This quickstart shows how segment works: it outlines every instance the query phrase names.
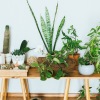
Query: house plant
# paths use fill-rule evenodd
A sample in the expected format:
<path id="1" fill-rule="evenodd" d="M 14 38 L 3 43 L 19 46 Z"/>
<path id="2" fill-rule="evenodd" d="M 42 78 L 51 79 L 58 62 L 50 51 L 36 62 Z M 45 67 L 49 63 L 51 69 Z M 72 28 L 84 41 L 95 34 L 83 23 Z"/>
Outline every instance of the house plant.
<path id="1" fill-rule="evenodd" d="M 87 48 L 86 49 L 86 53 L 87 51 L 89 55 L 91 59 L 91 60 L 95 66 L 96 67 L 95 70 L 98 74 L 100 71 L 100 26 L 98 26 L 96 27 L 91 29 L 89 34 L 87 35 L 91 38 L 90 39 L 88 43 L 86 43 Z"/>
<path id="2" fill-rule="evenodd" d="M 24 63 L 25 57 L 25 53 L 26 53 L 30 50 L 32 50 L 28 47 L 27 46 L 28 42 L 25 40 L 23 40 L 20 46 L 20 49 L 17 49 L 12 52 L 12 61 L 14 65 L 18 64 L 16 65 L 22 65 Z"/>
<path id="3" fill-rule="evenodd" d="M 82 41 L 76 38 L 78 37 L 76 31 L 76 30 L 73 26 L 72 24 L 68 30 L 68 35 L 66 34 L 62 31 L 63 37 L 62 39 L 64 40 L 63 43 L 63 47 L 62 48 L 64 51 L 67 56 L 68 54 L 68 58 L 74 61 L 75 64 L 76 62 L 75 66 L 76 65 L 74 69 L 77 69 L 78 63 L 78 59 L 80 55 L 78 52 L 80 50 L 85 49 L 85 48 L 83 45 L 82 47 L 80 43 L 82 42 Z"/>
<path id="4" fill-rule="evenodd" d="M 87 53 L 83 56 L 85 57 L 80 57 L 79 60 L 79 65 L 78 70 L 80 74 L 85 75 L 90 75 L 94 73 L 95 68 L 93 64 L 91 56 L 90 57 L 89 53 Z"/>
<path id="5" fill-rule="evenodd" d="M 52 25 L 51 24 L 49 12 L 47 8 L 45 8 L 45 12 L 46 22 L 42 16 L 40 16 L 41 23 L 42 33 L 41 31 L 38 24 L 37 20 L 33 11 L 28 1 L 28 0 L 27 1 L 27 3 L 31 12 L 34 19 L 36 25 L 39 33 L 43 42 L 46 49 L 48 53 L 52 54 L 53 55 L 55 50 L 56 44 L 60 35 L 60 33 L 64 25 L 65 21 L 65 16 L 63 17 L 58 28 L 57 32 L 56 33 L 56 37 L 54 41 L 54 46 L 53 44 L 54 30 L 55 22 L 58 9 L 58 4 L 57 4 L 55 13 L 54 18 Z"/>
<path id="6" fill-rule="evenodd" d="M 49 54 L 49 52 L 46 56 L 46 59 L 42 61 L 41 62 L 37 60 L 37 62 L 35 62 L 31 63 L 31 67 L 35 67 L 39 69 L 38 70 L 40 73 L 41 80 L 46 80 L 48 78 L 54 77 L 56 79 L 60 79 L 58 78 L 62 77 L 66 75 L 66 73 L 63 69 L 63 67 L 65 67 L 66 66 L 67 68 L 67 64 L 64 57 L 66 55 L 63 55 L 62 51 L 55 51 L 54 55 Z"/>
<path id="7" fill-rule="evenodd" d="M 86 96 L 86 90 L 83 84 L 81 91 L 80 89 L 79 91 L 79 95 L 77 99 L 78 100 L 83 100 Z M 91 88 L 93 87 L 89 87 L 89 91 Z"/>

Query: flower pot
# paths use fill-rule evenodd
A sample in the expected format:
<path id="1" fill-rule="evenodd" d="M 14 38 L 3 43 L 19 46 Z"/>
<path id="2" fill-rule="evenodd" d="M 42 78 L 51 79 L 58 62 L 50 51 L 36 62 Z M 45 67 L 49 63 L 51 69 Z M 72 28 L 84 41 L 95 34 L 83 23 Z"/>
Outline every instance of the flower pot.
<path id="1" fill-rule="evenodd" d="M 78 70 L 80 74 L 85 75 L 89 75 L 93 74 L 95 69 L 94 65 L 79 65 Z"/>
<path id="2" fill-rule="evenodd" d="M 12 55 L 12 61 L 15 66 L 16 64 L 20 65 L 24 64 L 25 59 L 25 55 Z"/>
<path id="3" fill-rule="evenodd" d="M 11 60 L 11 56 L 13 56 L 9 53 L 7 54 L 5 54 L 6 60 L 6 64 L 10 64 Z"/>
<path id="4" fill-rule="evenodd" d="M 0 54 L 0 64 L 2 64 L 0 65 L 5 64 L 5 54 L 1 53 Z"/>
<path id="5" fill-rule="evenodd" d="M 72 55 L 70 53 L 68 56 L 69 62 L 71 62 L 72 65 L 73 62 L 73 67 L 75 68 L 71 68 L 71 71 L 73 69 L 74 70 L 78 70 L 78 60 L 80 56 L 80 55 L 81 54 L 77 53 Z M 70 65 L 69 63 L 68 66 L 69 65 Z M 70 68 L 68 69 L 70 70 Z M 69 66 L 69 67 L 70 67 L 71 66 Z"/>

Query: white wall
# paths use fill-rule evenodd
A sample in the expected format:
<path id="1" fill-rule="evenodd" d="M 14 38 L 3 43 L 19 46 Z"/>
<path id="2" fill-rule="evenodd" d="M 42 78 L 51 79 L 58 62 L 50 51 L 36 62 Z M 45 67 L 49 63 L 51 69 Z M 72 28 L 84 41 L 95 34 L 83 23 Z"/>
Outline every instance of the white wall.
<path id="1" fill-rule="evenodd" d="M 73 24 L 77 31 L 79 38 L 83 40 L 83 42 L 84 44 L 87 40 L 88 42 L 88 37 L 86 37 L 92 27 L 96 27 L 95 26 L 100 24 L 100 10 L 99 12 L 100 6 L 100 0 L 29 0 L 30 5 L 31 3 L 32 9 L 33 9 L 38 20 L 39 25 L 40 23 L 40 15 L 43 15 L 44 17 L 45 10 L 45 6 L 47 6 L 49 10 L 51 18 L 51 20 L 53 20 L 55 9 L 57 2 L 59 3 L 59 7 L 56 22 L 56 31 L 60 21 L 65 14 L 66 17 L 66 23 L 64 27 L 64 31 L 67 31 L 68 27 Z M 26 2 L 26 0 L 0 0 L 0 40 L 4 41 L 3 40 L 3 36 L 4 30 L 5 25 L 10 25 L 11 29 L 11 47 L 10 51 L 12 51 L 17 48 L 19 48 L 19 46 L 22 40 L 24 39 L 29 40 L 29 45 L 31 48 L 35 48 L 38 45 L 42 44 L 41 38 L 40 37 L 33 19 Z M 46 81 L 42 81 L 34 79 L 35 80 L 29 80 L 30 88 L 30 92 L 33 93 L 63 93 L 64 91 L 65 80 L 61 79 L 62 80 L 49 79 Z M 19 80 L 11 79 L 9 85 L 9 92 L 21 92 L 20 83 L 19 85 Z M 81 87 L 83 83 L 83 80 L 72 80 L 71 82 L 70 93 L 77 93 Z M 98 80 L 90 80 L 90 85 L 93 86 L 92 91 L 94 93 L 98 91 L 96 89 L 98 85 Z M 59 49 L 62 47 L 62 43 L 61 39 L 60 38 L 57 45 L 57 49 Z M 35 56 L 40 56 L 40 55 L 35 53 L 32 51 L 30 52 L 29 52 L 28 56 L 32 55 Z M 2 46 L 0 42 L 0 51 L 2 51 Z M 63 36 L 59 37 L 61 38 Z"/>

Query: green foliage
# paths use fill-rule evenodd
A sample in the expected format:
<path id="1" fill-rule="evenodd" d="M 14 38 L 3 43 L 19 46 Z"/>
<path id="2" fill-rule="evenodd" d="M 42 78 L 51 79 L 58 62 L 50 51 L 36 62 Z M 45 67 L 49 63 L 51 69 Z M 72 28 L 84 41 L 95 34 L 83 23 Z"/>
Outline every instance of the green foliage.
<path id="1" fill-rule="evenodd" d="M 43 63 L 45 62 L 41 63 L 35 62 L 30 65 L 33 67 L 39 68 L 38 69 L 38 70 L 40 73 L 41 80 L 43 80 L 43 81 L 47 79 L 47 78 L 51 78 L 53 74 L 53 71 L 51 67 L 46 64 Z"/>
<path id="2" fill-rule="evenodd" d="M 60 79 L 60 77 L 64 77 L 65 75 L 65 74 L 62 69 L 60 69 L 55 73 L 57 74 L 53 77 L 56 79 Z"/>
<path id="3" fill-rule="evenodd" d="M 84 86 L 83 85 L 81 90 L 79 90 L 79 94 L 80 93 L 77 99 L 77 100 L 81 100 L 86 96 L 85 93 L 86 95 L 86 90 Z M 89 87 L 90 90 L 92 87 Z"/>
<path id="4" fill-rule="evenodd" d="M 28 0 L 27 1 L 27 3 L 31 12 L 36 24 L 38 30 L 42 40 L 48 53 L 53 54 L 54 54 L 55 49 L 56 45 L 57 42 L 60 35 L 60 33 L 64 25 L 65 21 L 65 17 L 63 17 L 63 19 L 61 21 L 57 31 L 56 37 L 54 41 L 56 41 L 54 43 L 54 47 L 53 44 L 53 39 L 54 29 L 56 16 L 58 8 L 58 4 L 57 4 L 54 18 L 53 23 L 53 25 L 51 25 L 50 17 L 49 12 L 47 8 L 45 8 L 45 12 L 46 22 L 41 15 L 40 19 L 41 21 L 42 33 L 40 30 L 37 20 L 33 11 L 29 3 L 28 4 Z"/>
<path id="5" fill-rule="evenodd" d="M 96 72 L 98 72 L 99 74 L 100 70 L 100 26 L 95 27 L 97 28 L 93 28 L 91 29 L 89 34 L 87 35 L 91 38 L 90 39 L 88 43 L 86 43 L 87 49 L 86 53 L 87 53 L 87 51 L 90 56 L 89 57 L 93 60 L 91 61 L 95 64 L 96 68 Z"/>
<path id="6" fill-rule="evenodd" d="M 20 46 L 20 49 L 13 50 L 15 51 L 11 54 L 14 55 L 22 55 L 28 52 L 30 49 L 31 48 L 27 47 L 28 42 L 25 40 L 23 40 Z"/>
<path id="7" fill-rule="evenodd" d="M 91 57 L 88 52 L 83 56 L 85 57 L 80 57 L 78 61 L 80 65 L 89 65 L 93 64 L 92 58 Z"/>
<path id="8" fill-rule="evenodd" d="M 66 51 L 65 52 L 67 51 L 68 54 L 73 54 L 78 53 L 78 49 L 79 50 L 85 49 L 85 47 L 80 45 L 80 44 L 82 41 L 77 39 L 78 35 L 77 37 L 76 31 L 73 26 L 74 25 L 70 26 L 69 30 L 68 28 L 68 34 L 70 35 L 68 35 L 63 32 L 62 31 L 63 37 L 62 39 L 67 42 L 63 42 L 63 46 L 64 45 L 62 49 Z"/>

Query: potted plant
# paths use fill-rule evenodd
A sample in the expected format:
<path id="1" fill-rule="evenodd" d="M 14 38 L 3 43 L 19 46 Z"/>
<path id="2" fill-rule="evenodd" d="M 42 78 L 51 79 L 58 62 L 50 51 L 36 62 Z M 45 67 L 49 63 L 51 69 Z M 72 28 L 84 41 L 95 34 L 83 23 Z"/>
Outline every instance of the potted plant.
<path id="1" fill-rule="evenodd" d="M 69 56 L 67 57 L 72 60 L 76 63 L 76 67 L 78 65 L 78 59 L 80 55 L 78 52 L 80 50 L 85 49 L 85 47 L 80 45 L 82 44 L 81 43 L 82 41 L 76 38 L 78 37 L 76 31 L 76 30 L 73 26 L 72 24 L 68 30 L 68 35 L 66 34 L 62 31 L 63 37 L 62 39 L 64 40 L 63 43 L 63 47 L 62 48 L 65 54 Z M 74 68 L 76 69 L 78 68 Z"/>
<path id="2" fill-rule="evenodd" d="M 23 40 L 20 46 L 20 49 L 17 49 L 12 52 L 12 61 L 14 65 L 18 64 L 16 65 L 20 65 L 24 64 L 25 58 L 25 53 L 26 53 L 30 50 L 32 50 L 28 47 L 27 46 L 28 42 L 25 40 Z"/>
<path id="3" fill-rule="evenodd" d="M 37 20 L 33 11 L 28 1 L 28 0 L 27 1 L 27 3 L 31 12 L 34 19 L 36 25 L 39 33 L 43 42 L 46 49 L 48 53 L 53 55 L 55 50 L 56 45 L 60 35 L 60 33 L 64 25 L 65 21 L 65 16 L 63 17 L 59 25 L 58 29 L 56 33 L 56 37 L 55 40 L 53 40 L 54 34 L 54 29 L 56 18 L 57 13 L 58 9 L 58 4 L 57 4 L 55 13 L 52 25 L 51 24 L 49 12 L 47 8 L 45 8 L 45 14 L 46 22 L 42 16 L 40 16 L 41 25 L 42 31 L 41 33 L 41 31 L 38 24 Z M 54 41 L 54 45 L 53 42 Z"/>
<path id="4" fill-rule="evenodd" d="M 94 73 L 95 68 L 92 61 L 91 56 L 90 57 L 89 53 L 88 53 L 83 56 L 85 57 L 80 57 L 79 60 L 79 65 L 78 70 L 80 74 L 85 75 L 90 75 Z"/>
<path id="5" fill-rule="evenodd" d="M 87 49 L 86 47 L 87 50 L 86 51 L 89 55 L 91 59 L 93 64 L 94 64 L 96 68 L 95 69 L 95 70 L 98 74 L 100 71 L 100 26 L 95 27 L 97 28 L 93 28 L 91 29 L 89 34 L 87 35 L 91 38 L 90 39 L 88 43 L 86 43 Z"/>

